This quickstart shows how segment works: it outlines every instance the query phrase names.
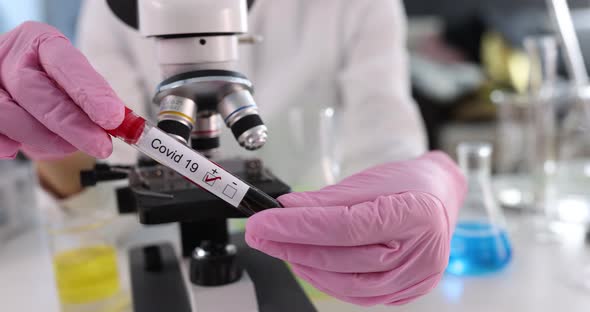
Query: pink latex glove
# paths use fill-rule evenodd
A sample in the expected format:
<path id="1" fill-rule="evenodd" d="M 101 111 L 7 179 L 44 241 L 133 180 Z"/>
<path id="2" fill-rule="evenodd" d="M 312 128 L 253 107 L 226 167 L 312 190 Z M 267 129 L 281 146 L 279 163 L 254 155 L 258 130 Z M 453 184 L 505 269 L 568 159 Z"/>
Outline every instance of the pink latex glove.
<path id="1" fill-rule="evenodd" d="M 103 129 L 114 129 L 122 122 L 124 115 L 124 106 L 105 80 L 91 66 L 85 57 L 56 29 L 42 23 L 26 22 L 10 32 L 0 35 L 0 158 L 13 158 L 21 147 L 33 158 L 55 158 L 67 155 L 78 149 L 98 158 L 106 158 L 112 153 L 112 143 L 109 135 Z"/>
<path id="2" fill-rule="evenodd" d="M 290 262 L 294 273 L 329 295 L 351 303 L 366 306 L 380 304 L 403 304 L 427 293 L 436 286 L 446 268 L 449 257 L 450 241 L 458 213 L 466 191 L 465 179 L 453 161 L 441 152 L 432 152 L 414 160 L 386 164 L 370 169 L 347 178 L 340 183 L 314 192 L 288 194 L 279 198 L 280 203 L 289 208 L 268 210 L 252 216 L 247 222 L 246 239 L 250 246 L 275 257 Z"/>

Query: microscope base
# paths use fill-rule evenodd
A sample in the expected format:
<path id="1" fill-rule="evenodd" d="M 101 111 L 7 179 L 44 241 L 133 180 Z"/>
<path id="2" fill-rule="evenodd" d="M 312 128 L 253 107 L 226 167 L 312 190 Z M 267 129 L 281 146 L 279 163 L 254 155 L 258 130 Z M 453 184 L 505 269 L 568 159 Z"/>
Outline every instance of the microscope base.
<path id="1" fill-rule="evenodd" d="M 194 312 L 207 312 L 211 311 L 222 312 L 259 312 L 260 310 L 257 302 L 255 286 L 246 271 L 240 280 L 227 286 L 215 287 L 206 287 L 193 285 L 189 285 L 192 310 Z M 188 266 L 188 261 L 183 262 Z"/>
<path id="2" fill-rule="evenodd" d="M 162 311 L 181 312 L 191 312 L 190 302 L 177 256 L 171 244 L 163 243 L 142 247 L 134 248 L 129 251 L 129 259 L 132 293 L 133 311 L 138 312 L 158 312 Z"/>
<path id="3" fill-rule="evenodd" d="M 315 308 L 298 283 L 284 262 L 250 248 L 245 243 L 243 234 L 232 235 L 231 243 L 238 247 L 238 258 L 240 263 L 245 270 L 243 280 L 230 285 L 215 288 L 190 286 L 191 295 L 188 294 L 186 268 L 181 269 L 179 264 L 185 265 L 185 261 L 179 261 L 176 253 L 170 244 L 163 244 L 155 245 L 159 251 L 159 255 L 154 257 L 154 252 L 145 252 L 146 248 L 135 248 L 130 251 L 130 266 L 134 311 L 138 312 L 169 311 L 173 312 L 246 311 L 273 312 L 277 311 L 288 312 L 316 312 Z M 246 305 L 242 305 L 236 310 L 234 303 L 239 301 Z M 236 297 L 237 288 L 245 292 Z M 216 296 L 203 301 L 204 296 Z M 248 286 L 253 284 L 255 291 Z M 248 309 L 254 304 L 254 310 Z M 245 295 L 250 293 L 250 299 Z M 193 304 L 194 310 L 190 309 Z"/>

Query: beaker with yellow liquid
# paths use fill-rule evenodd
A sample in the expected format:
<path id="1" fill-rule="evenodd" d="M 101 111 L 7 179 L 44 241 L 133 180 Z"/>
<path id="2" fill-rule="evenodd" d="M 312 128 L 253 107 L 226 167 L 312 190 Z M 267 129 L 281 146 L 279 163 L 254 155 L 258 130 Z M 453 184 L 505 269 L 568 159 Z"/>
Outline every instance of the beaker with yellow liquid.
<path id="1" fill-rule="evenodd" d="M 114 217 L 104 213 L 92 213 L 92 215 L 80 216 L 82 215 L 73 216 L 63 215 L 57 220 L 52 220 L 49 230 L 52 250 L 52 258 L 57 290 L 63 312 L 117 312 L 128 311 L 130 307 L 130 297 L 122 291 L 119 272 L 117 251 L 109 236 L 108 227 Z"/>

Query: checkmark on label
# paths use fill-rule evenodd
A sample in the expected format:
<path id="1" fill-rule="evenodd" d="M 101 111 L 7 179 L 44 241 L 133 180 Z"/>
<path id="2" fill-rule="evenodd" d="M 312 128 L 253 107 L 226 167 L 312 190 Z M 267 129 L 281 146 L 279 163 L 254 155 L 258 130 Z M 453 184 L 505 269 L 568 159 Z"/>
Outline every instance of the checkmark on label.
<path id="1" fill-rule="evenodd" d="M 221 180 L 221 177 L 215 176 L 216 175 L 212 172 L 207 172 L 202 181 L 211 186 L 215 186 L 214 185 L 217 180 Z"/>
<path id="2" fill-rule="evenodd" d="M 205 182 L 213 182 L 217 180 L 221 180 L 221 177 L 207 177 L 205 180 Z"/>

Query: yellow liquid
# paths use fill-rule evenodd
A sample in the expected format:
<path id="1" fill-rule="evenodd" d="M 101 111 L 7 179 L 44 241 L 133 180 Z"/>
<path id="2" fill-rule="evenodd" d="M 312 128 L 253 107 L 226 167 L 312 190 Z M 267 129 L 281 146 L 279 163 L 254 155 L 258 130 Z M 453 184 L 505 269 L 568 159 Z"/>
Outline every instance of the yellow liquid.
<path id="1" fill-rule="evenodd" d="M 88 303 L 109 298 L 118 292 L 120 288 L 117 266 L 117 260 L 116 251 L 113 247 L 104 245 L 97 245 L 78 249 L 70 250 L 59 253 L 54 256 L 54 268 L 56 276 L 59 295 L 62 303 L 71 304 L 75 304 Z"/>

